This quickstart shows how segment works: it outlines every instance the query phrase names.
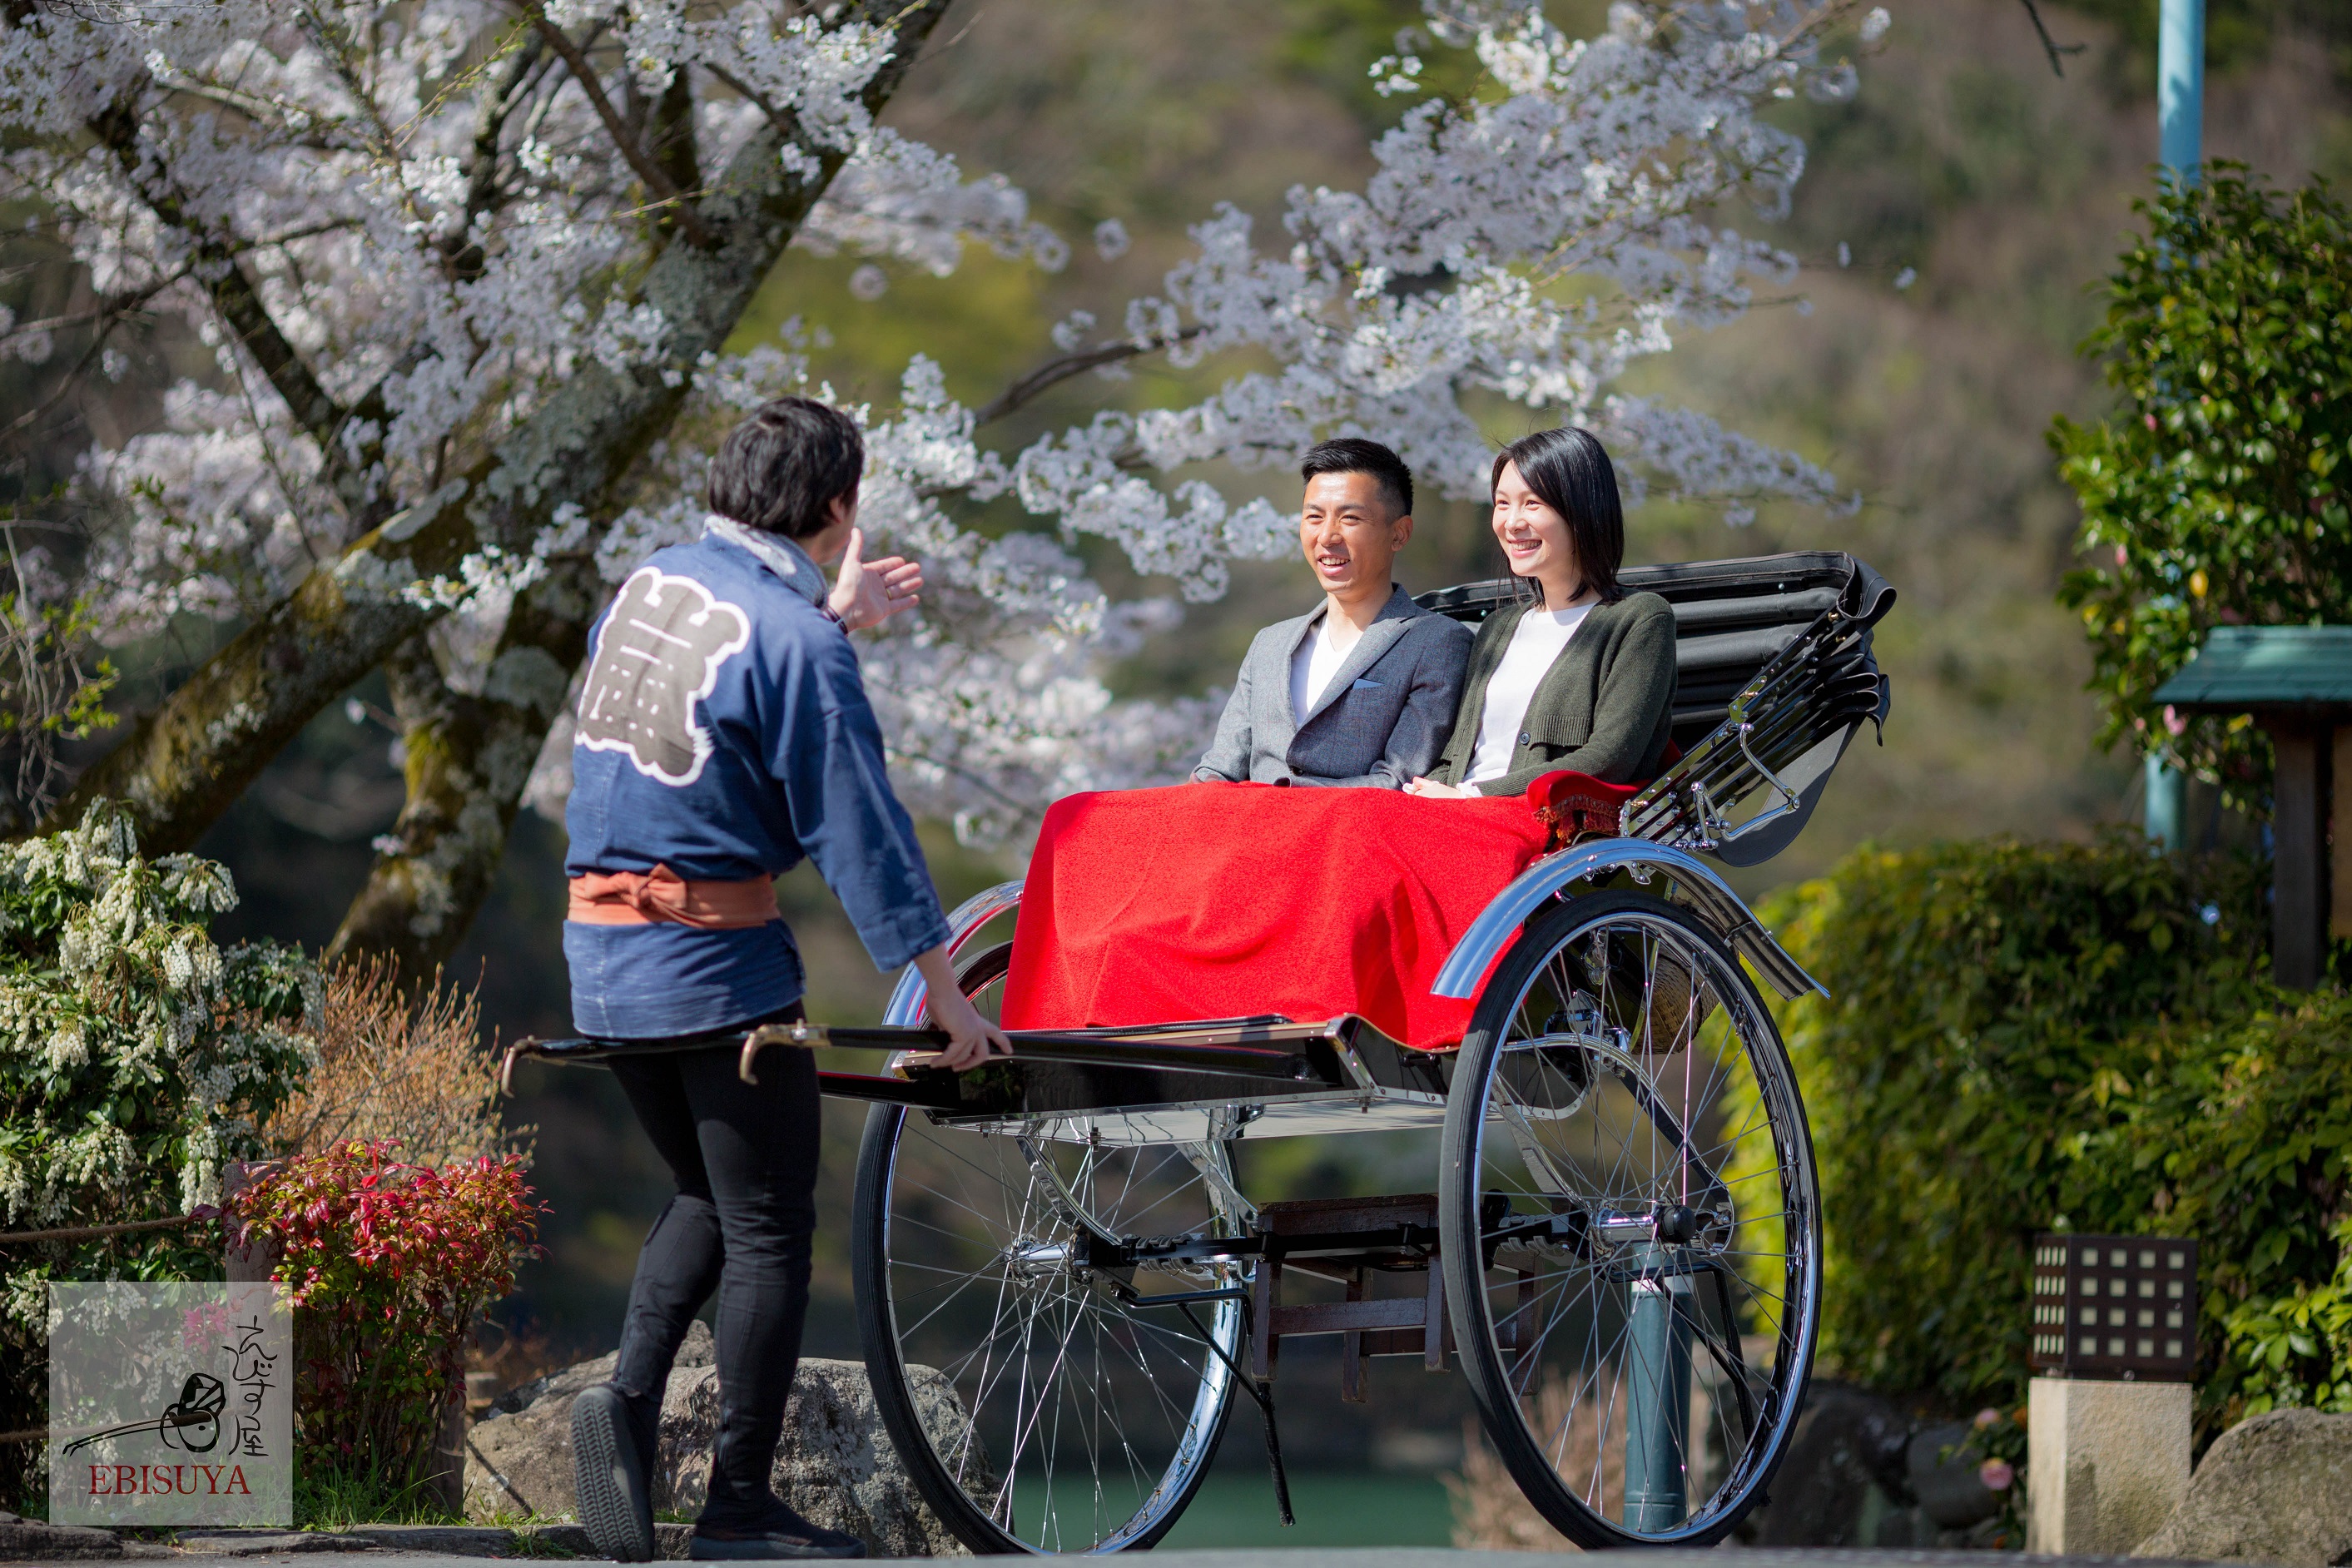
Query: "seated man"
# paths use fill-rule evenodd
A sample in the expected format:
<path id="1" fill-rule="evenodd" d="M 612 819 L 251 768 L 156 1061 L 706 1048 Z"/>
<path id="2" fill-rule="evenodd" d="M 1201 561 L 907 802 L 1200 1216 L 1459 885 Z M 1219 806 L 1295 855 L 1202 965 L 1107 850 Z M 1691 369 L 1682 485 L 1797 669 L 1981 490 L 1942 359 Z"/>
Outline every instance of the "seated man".
<path id="1" fill-rule="evenodd" d="M 1195 781 L 1402 788 L 1434 765 L 1452 727 L 1473 634 L 1466 626 L 1419 607 L 1391 578 L 1391 564 L 1412 531 L 1411 471 L 1391 449 L 1371 440 L 1344 438 L 1321 443 L 1303 458 L 1302 551 L 1326 594 L 1324 605 L 1305 616 L 1276 623 L 1255 635 L 1210 747 L 1192 775 Z"/>

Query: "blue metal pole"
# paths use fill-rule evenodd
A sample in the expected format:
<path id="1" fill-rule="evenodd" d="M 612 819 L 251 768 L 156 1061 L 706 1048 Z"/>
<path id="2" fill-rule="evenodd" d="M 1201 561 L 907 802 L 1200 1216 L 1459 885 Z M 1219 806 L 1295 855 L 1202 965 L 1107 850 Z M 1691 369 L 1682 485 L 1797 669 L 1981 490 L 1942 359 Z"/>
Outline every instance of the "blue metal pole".
<path id="1" fill-rule="evenodd" d="M 1623 1521 L 1630 1530 L 1664 1534 L 1684 1523 L 1688 1514 L 1688 1418 L 1692 1376 L 1691 1333 L 1685 1316 L 1693 1305 L 1685 1299 L 1682 1313 L 1675 1312 L 1674 1297 L 1692 1294 L 1693 1279 L 1685 1275 L 1630 1281 L 1629 1320 L 1626 1330 L 1625 1404 L 1626 1446 L 1623 1481 Z M 1664 1247 L 1651 1247 L 1634 1255 L 1636 1268 L 1665 1268 L 1675 1258 Z"/>
<path id="2" fill-rule="evenodd" d="M 2158 68 L 2160 161 L 2175 180 L 2189 185 L 2198 182 L 2202 160 L 2201 132 L 2205 24 L 2205 0 L 2161 0 Z M 2144 759 L 2144 826 L 2147 837 L 2168 850 L 2184 847 L 2185 776 L 2168 766 L 2158 752 Z"/>
<path id="3" fill-rule="evenodd" d="M 2147 837 L 2166 851 L 2184 848 L 2185 773 L 2168 765 L 2162 754 L 2151 752 L 2144 758 L 2144 825 Z"/>
<path id="4" fill-rule="evenodd" d="M 2183 183 L 2195 183 L 2202 162 L 2201 128 L 2205 28 L 2205 0 L 2162 0 L 2158 59 L 2160 135 L 2160 160 Z"/>

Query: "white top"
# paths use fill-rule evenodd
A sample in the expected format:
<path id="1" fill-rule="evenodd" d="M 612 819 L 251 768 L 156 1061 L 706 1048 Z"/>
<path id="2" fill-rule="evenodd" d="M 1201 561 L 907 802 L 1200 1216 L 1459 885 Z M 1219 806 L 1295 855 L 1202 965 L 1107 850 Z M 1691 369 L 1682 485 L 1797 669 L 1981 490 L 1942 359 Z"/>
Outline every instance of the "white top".
<path id="1" fill-rule="evenodd" d="M 1313 633 L 1302 638 L 1293 658 L 1291 672 L 1291 696 L 1295 724 L 1301 724 L 1362 633 L 1326 609 Z M 1344 640 L 1334 639 L 1335 625 L 1340 626 Z"/>
<path id="2" fill-rule="evenodd" d="M 1486 687 L 1477 742 L 1463 784 L 1475 784 L 1508 773 L 1528 710 L 1537 689 L 1593 605 L 1588 604 L 1556 612 L 1532 608 L 1520 620 L 1510 645 Z"/>

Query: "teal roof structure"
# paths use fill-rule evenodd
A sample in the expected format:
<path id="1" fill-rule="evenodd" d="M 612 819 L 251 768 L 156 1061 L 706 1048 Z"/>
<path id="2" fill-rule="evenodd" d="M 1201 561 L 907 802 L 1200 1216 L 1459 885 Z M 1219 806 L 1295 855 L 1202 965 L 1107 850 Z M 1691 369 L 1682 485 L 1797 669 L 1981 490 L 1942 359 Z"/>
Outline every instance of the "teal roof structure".
<path id="1" fill-rule="evenodd" d="M 2157 690 L 2154 700 L 2181 708 L 2241 711 L 2264 708 L 2352 705 L 2352 626 L 2231 626 L 2213 627 L 2200 653 Z"/>

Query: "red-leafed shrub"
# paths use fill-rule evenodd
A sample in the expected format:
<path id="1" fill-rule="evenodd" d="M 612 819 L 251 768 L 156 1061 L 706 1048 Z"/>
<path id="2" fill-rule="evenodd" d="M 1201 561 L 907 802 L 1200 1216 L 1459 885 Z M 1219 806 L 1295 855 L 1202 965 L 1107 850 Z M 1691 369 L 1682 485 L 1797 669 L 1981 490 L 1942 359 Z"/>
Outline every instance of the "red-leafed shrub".
<path id="1" fill-rule="evenodd" d="M 436 1168 L 397 1163 L 391 1142 L 350 1142 L 320 1154 L 293 1159 L 236 1196 L 228 1215 L 240 1247 L 266 1241 L 278 1252 L 275 1278 L 286 1283 L 295 1309 L 298 1434 L 307 1480 L 335 1472 L 364 1478 L 387 1493 L 404 1491 L 426 1478 L 443 1414 L 461 1394 L 465 1347 L 478 1313 L 512 1289 L 516 1266 L 541 1252 L 534 1241 L 540 1212 L 519 1157 L 481 1157 Z"/>

